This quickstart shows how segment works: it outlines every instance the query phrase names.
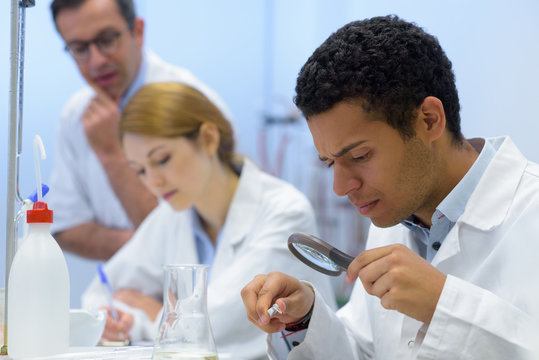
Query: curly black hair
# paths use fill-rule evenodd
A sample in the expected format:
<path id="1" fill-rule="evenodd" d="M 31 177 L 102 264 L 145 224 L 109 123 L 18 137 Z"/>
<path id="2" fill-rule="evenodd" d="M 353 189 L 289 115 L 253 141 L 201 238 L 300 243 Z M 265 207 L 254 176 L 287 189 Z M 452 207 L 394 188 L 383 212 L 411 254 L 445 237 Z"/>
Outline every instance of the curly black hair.
<path id="1" fill-rule="evenodd" d="M 349 23 L 331 35 L 311 56 L 302 68 L 297 79 L 295 103 L 306 118 L 327 111 L 341 101 L 359 101 L 367 112 L 374 112 L 382 115 L 387 123 L 398 131 L 405 140 L 414 136 L 412 120 L 415 116 L 417 108 L 427 96 L 437 97 L 443 104 L 448 128 L 457 144 L 461 143 L 463 138 L 460 127 L 460 105 L 451 63 L 435 37 L 428 34 L 416 24 L 404 21 L 395 15 L 377 17 Z"/>

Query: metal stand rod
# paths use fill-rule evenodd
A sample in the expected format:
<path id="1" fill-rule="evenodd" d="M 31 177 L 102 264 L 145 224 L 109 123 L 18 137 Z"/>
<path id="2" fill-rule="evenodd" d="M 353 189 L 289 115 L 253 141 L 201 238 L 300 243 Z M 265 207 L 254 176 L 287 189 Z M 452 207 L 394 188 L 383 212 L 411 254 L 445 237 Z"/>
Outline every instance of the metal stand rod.
<path id="1" fill-rule="evenodd" d="M 7 323 L 8 317 L 7 311 L 8 307 L 8 294 L 9 290 L 8 286 L 9 274 L 14 254 L 15 236 L 15 231 L 16 225 L 14 221 L 15 217 L 14 207 L 16 200 L 22 205 L 22 200 L 19 194 L 19 158 L 21 154 L 22 144 L 22 127 L 23 71 L 24 49 L 25 9 L 35 5 L 35 0 L 11 0 L 11 22 L 10 73 L 9 108 L 9 120 L 8 169 L 7 193 L 6 208 L 6 261 L 5 284 L 4 321 L 4 343 L 1 349 L 1 355 L 7 355 L 8 331 Z"/>

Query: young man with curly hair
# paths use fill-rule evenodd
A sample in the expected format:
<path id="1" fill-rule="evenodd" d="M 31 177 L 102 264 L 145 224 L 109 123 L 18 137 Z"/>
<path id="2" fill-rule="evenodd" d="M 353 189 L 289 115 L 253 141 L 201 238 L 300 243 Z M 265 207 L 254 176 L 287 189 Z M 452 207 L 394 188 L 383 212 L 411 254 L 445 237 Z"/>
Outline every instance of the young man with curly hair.
<path id="1" fill-rule="evenodd" d="M 352 22 L 331 35 L 313 54 L 301 70 L 297 80 L 295 102 L 305 116 L 320 159 L 334 170 L 334 193 L 347 197 L 361 215 L 369 217 L 372 222 L 366 249 L 348 266 L 347 282 L 356 282 L 350 301 L 335 314 L 324 303 L 314 288 L 290 276 L 279 273 L 258 276 L 243 289 L 242 296 L 249 319 L 269 334 L 270 354 L 273 359 L 461 359 L 520 359 L 532 356 L 538 334 L 536 326 L 538 282 L 526 280 L 539 269 L 536 259 L 539 248 L 535 235 L 539 232 L 539 166 L 527 160 L 508 137 L 466 140 L 461 132 L 458 95 L 451 63 L 435 38 L 416 25 L 391 16 Z M 266 310 L 276 302 L 282 312 L 270 318 Z"/>

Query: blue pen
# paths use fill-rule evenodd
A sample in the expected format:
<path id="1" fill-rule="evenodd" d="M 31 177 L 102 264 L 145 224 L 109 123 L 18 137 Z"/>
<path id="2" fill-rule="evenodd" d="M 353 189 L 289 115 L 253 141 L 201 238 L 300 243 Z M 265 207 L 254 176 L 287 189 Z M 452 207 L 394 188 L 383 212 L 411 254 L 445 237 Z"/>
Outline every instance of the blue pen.
<path id="1" fill-rule="evenodd" d="M 103 285 L 105 285 L 107 289 L 107 294 L 109 306 L 109 309 L 112 317 L 117 324 L 119 319 L 119 318 L 116 310 L 113 304 L 112 291 L 112 289 L 109 282 L 103 269 L 102 264 L 98 264 L 97 269 L 98 267 L 98 272 L 100 276 L 100 279 Z M 123 333 L 119 332 L 119 336 L 123 339 Z"/>

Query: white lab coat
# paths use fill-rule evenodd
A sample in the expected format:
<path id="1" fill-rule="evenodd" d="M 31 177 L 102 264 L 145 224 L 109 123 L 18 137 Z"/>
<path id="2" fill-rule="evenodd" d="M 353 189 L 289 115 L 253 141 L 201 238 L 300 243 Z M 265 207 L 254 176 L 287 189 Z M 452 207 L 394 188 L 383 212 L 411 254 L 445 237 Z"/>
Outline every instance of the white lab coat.
<path id="1" fill-rule="evenodd" d="M 218 352 L 231 354 L 233 359 L 250 359 L 266 357 L 265 334 L 248 321 L 241 297 L 240 290 L 257 275 L 276 270 L 300 276 L 316 284 L 325 298 L 334 306 L 334 296 L 329 278 L 311 269 L 296 259 L 287 249 L 287 237 L 294 232 L 315 233 L 317 229 L 312 208 L 305 196 L 289 184 L 262 172 L 251 161 L 245 160 L 238 187 L 227 216 L 216 251 L 208 287 L 208 310 Z M 162 203 L 149 215 L 130 241 L 106 264 L 105 269 L 114 290 L 132 288 L 161 300 L 163 293 L 163 274 L 162 265 L 174 263 L 199 263 L 191 223 L 191 211 L 175 212 L 166 203 Z M 97 308 L 107 304 L 103 294 L 103 288 L 96 277 L 83 295 L 83 308 Z M 135 312 L 135 326 L 131 334 L 135 340 L 146 339 L 153 340 L 156 328 L 142 312 Z"/>
<path id="2" fill-rule="evenodd" d="M 49 208 L 54 209 L 54 222 L 51 226 L 51 232 L 55 233 L 89 222 L 94 221 L 104 226 L 119 229 L 132 229 L 133 227 L 113 189 L 101 164 L 88 142 L 82 124 L 81 117 L 89 102 L 96 95 L 91 87 L 87 86 L 72 96 L 63 109 L 56 134 L 55 155 L 54 169 L 50 181 L 50 192 L 48 196 Z M 126 102 L 141 86 L 149 83 L 161 81 L 178 81 L 194 87 L 203 93 L 231 120 L 228 110 L 218 95 L 206 85 L 199 80 L 188 70 L 168 64 L 149 51 L 145 51 L 141 70 L 122 102 Z"/>
<path id="3" fill-rule="evenodd" d="M 368 295 L 360 282 L 356 282 L 350 302 L 335 314 L 325 307 L 322 300 L 316 297 L 312 319 L 304 342 L 292 351 L 287 359 L 449 359 L 526 359 L 533 356 L 539 335 L 537 328 L 539 309 L 539 193 L 539 166 L 526 160 L 508 137 L 489 139 L 497 151 L 465 207 L 465 211 L 448 234 L 431 264 L 448 276 L 431 322 L 427 326 L 396 311 L 384 310 L 378 298 Z M 402 243 L 416 251 L 416 246 L 409 230 L 401 224 L 387 229 L 371 227 L 367 248 L 397 243 Z M 270 345 L 277 340 L 274 336 L 268 339 Z"/>

